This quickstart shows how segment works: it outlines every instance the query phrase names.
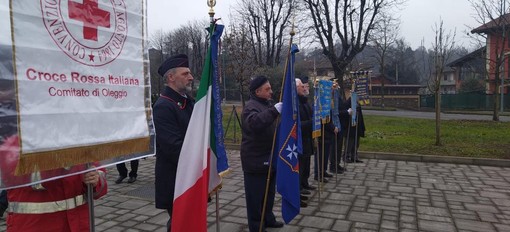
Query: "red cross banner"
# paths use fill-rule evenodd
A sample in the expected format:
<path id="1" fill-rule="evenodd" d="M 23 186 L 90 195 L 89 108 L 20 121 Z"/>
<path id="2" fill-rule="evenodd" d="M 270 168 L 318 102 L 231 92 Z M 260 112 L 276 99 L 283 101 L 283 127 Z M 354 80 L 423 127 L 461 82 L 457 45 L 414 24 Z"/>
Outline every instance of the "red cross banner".
<path id="1" fill-rule="evenodd" d="M 148 156 L 154 152 L 151 138 L 154 134 L 151 116 L 146 24 L 146 0 L 0 0 L 0 190 L 74 174 L 65 170 L 81 170 L 72 167 L 93 163 L 102 167 L 126 160 Z"/>

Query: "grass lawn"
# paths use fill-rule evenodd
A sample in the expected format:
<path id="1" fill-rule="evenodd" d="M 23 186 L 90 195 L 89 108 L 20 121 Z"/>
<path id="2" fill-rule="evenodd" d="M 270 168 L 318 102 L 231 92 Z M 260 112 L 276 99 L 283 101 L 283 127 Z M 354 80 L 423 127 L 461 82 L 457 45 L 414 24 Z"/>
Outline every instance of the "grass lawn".
<path id="1" fill-rule="evenodd" d="M 489 121 L 462 121 L 445 120 L 441 122 L 441 136 L 442 146 L 435 146 L 435 120 L 365 115 L 364 117 L 367 130 L 366 137 L 361 139 L 360 146 L 360 151 L 386 152 L 428 155 L 439 155 L 469 157 L 510 159 L 510 123 L 505 123 Z M 240 128 L 234 116 L 231 117 L 232 113 L 232 106 L 225 106 L 223 121 L 226 134 L 225 143 L 231 143 L 240 144 L 241 138 L 241 133 Z M 242 109 L 239 105 L 236 109 L 240 118 Z M 230 118 L 230 126 L 226 128 Z"/>
<path id="2" fill-rule="evenodd" d="M 364 116 L 366 128 L 366 137 L 361 139 L 360 146 L 360 151 L 369 151 L 434 155 L 456 156 L 467 157 L 510 159 L 510 123 L 505 123 L 489 121 L 453 121 L 447 120 L 441 122 L 441 146 L 435 146 L 435 120 L 388 117 L 380 116 Z"/>

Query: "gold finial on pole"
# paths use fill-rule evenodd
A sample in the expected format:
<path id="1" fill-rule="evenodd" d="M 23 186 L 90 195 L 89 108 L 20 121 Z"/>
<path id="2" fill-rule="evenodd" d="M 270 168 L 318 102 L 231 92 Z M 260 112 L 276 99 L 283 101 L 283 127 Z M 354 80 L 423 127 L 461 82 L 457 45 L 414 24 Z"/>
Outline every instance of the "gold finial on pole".
<path id="1" fill-rule="evenodd" d="M 208 15 L 209 13 L 210 17 L 210 21 L 213 22 L 214 22 L 214 16 L 215 14 L 214 9 L 213 9 L 216 4 L 216 0 L 207 0 L 207 5 L 210 7 Z"/>

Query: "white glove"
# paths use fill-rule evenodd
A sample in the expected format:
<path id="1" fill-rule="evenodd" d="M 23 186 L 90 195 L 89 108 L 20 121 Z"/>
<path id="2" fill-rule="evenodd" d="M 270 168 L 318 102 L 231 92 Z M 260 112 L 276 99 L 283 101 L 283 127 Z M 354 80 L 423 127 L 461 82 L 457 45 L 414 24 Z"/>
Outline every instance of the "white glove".
<path id="1" fill-rule="evenodd" d="M 281 102 L 279 102 L 274 105 L 274 106 L 278 112 L 279 113 L 281 113 L 283 103 Z"/>
<path id="2" fill-rule="evenodd" d="M 347 111 L 349 115 L 352 115 L 352 111 L 353 111 L 350 107 Z"/>

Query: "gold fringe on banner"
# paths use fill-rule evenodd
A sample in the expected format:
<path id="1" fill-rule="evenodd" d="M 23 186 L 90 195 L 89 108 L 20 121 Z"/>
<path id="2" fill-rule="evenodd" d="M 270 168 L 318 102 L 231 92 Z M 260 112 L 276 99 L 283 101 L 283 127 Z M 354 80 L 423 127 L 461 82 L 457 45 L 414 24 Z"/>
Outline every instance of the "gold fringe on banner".
<path id="1" fill-rule="evenodd" d="M 20 158 L 15 171 L 15 175 L 23 175 L 30 174 L 34 172 L 50 170 L 59 168 L 100 161 L 119 157 L 123 155 L 146 152 L 150 150 L 150 137 L 144 137 L 130 140 L 108 143 L 89 146 L 80 147 L 40 152 L 20 154 Z"/>

